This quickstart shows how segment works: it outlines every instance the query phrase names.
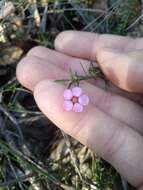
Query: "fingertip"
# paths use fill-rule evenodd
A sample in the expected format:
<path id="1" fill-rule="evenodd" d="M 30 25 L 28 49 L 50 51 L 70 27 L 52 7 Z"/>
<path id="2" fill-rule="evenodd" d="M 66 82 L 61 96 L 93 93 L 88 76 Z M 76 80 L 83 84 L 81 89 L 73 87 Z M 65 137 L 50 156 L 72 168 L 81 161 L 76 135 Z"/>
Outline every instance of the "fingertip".
<path id="1" fill-rule="evenodd" d="M 36 84 L 33 90 L 34 92 L 34 97 L 38 100 L 40 101 L 45 100 L 45 102 L 48 102 L 52 104 L 52 103 L 61 102 L 63 99 L 64 86 L 59 84 L 53 80 L 48 79 L 44 79 L 46 80 L 43 80 Z M 62 96 L 59 96 L 60 95 Z"/>
<path id="2" fill-rule="evenodd" d="M 60 33 L 55 40 L 55 48 L 56 50 L 66 54 L 73 57 L 77 57 L 87 59 L 92 58 L 92 60 L 94 60 L 95 56 L 92 57 L 92 51 L 95 51 L 93 50 L 92 50 L 95 43 L 93 42 L 97 42 L 99 38 L 99 35 L 92 33 L 88 32 L 74 31 L 67 31 Z"/>
<path id="3" fill-rule="evenodd" d="M 42 52 L 48 49 L 49 48 L 46 48 L 42 46 L 36 46 L 32 48 L 32 50 L 31 48 L 27 54 L 27 56 L 37 56 L 41 53 L 39 52 Z"/>
<path id="4" fill-rule="evenodd" d="M 61 51 L 66 50 L 67 46 L 69 47 L 71 40 L 72 39 L 75 32 L 73 31 L 69 31 L 71 30 L 62 32 L 59 34 L 58 35 L 56 38 L 54 43 L 55 49 Z"/>
<path id="5" fill-rule="evenodd" d="M 18 64 L 16 70 L 16 77 L 17 79 L 24 87 L 28 88 L 29 84 L 28 86 L 29 76 L 28 77 L 29 70 L 29 66 L 27 65 L 28 61 L 27 63 L 27 57 L 24 57 Z"/>
<path id="6" fill-rule="evenodd" d="M 27 56 L 23 58 L 18 64 L 16 70 L 16 76 L 19 82 L 25 87 L 31 90 L 33 90 L 34 86 L 41 80 L 46 77 L 46 74 L 43 72 L 43 66 L 38 58 L 34 56 Z M 46 73 L 47 68 L 45 66 L 46 69 L 44 70 Z"/>
<path id="7" fill-rule="evenodd" d="M 62 101 L 63 97 L 64 96 L 59 96 L 63 91 L 63 86 L 61 85 L 59 85 L 55 82 L 51 80 L 42 80 L 44 81 L 40 81 L 34 88 L 34 97 L 36 101 L 36 102 L 43 113 L 44 113 L 48 116 L 52 115 L 58 112 L 61 107 L 60 105 Z"/>

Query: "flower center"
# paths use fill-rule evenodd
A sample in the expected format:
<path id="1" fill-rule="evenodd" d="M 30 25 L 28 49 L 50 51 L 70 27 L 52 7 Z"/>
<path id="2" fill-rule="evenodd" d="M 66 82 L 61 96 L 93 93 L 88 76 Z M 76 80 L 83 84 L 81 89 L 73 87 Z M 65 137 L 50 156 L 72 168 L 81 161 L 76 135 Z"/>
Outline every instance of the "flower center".
<path id="1" fill-rule="evenodd" d="M 71 102 L 72 100 L 73 104 L 78 103 L 78 98 L 74 96 L 73 98 L 72 96 Z"/>

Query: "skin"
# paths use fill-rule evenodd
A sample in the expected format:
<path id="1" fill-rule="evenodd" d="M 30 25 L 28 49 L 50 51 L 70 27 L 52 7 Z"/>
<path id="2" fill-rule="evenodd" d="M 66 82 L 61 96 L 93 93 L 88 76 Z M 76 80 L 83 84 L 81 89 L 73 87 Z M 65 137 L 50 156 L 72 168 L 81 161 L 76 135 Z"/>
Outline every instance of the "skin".
<path id="1" fill-rule="evenodd" d="M 26 57 L 21 60 L 17 68 L 17 77 L 20 83 L 27 88 L 32 90 L 37 104 L 43 113 L 60 128 L 73 137 L 96 152 L 97 154 L 110 163 L 134 186 L 141 190 L 143 190 L 143 133 L 143 110 L 142 106 L 143 80 L 143 38 L 135 39 L 111 35 L 102 35 L 85 32 L 67 31 L 58 35 L 55 41 L 55 50 L 51 50 L 43 47 L 37 47 L 30 50 Z M 103 80 L 81 82 L 80 85 L 85 93 L 90 97 L 90 104 L 86 107 L 82 113 L 67 112 L 62 108 L 63 100 L 63 92 L 67 85 L 60 85 L 54 82 L 54 80 L 68 78 L 69 76 L 69 68 L 81 74 L 83 71 L 81 67 L 81 63 L 88 71 L 90 60 L 94 61 L 94 64 L 100 66 L 106 76 L 111 82 L 107 91 Z"/>

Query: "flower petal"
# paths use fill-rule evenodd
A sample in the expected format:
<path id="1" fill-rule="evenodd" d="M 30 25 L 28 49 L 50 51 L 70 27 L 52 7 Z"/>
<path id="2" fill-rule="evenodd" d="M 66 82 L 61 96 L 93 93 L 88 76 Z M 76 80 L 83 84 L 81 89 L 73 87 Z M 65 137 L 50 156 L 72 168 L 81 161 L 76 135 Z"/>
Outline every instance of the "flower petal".
<path id="1" fill-rule="evenodd" d="M 86 95 L 81 95 L 78 100 L 80 104 L 85 106 L 89 104 L 89 97 Z"/>
<path id="2" fill-rule="evenodd" d="M 73 97 L 72 92 L 70 89 L 66 89 L 64 92 L 64 98 L 65 100 L 69 100 Z"/>
<path id="3" fill-rule="evenodd" d="M 79 97 L 82 93 L 82 89 L 79 87 L 74 87 L 73 89 L 72 87 L 72 92 L 73 96 Z"/>
<path id="4" fill-rule="evenodd" d="M 81 104 L 77 103 L 75 105 L 74 103 L 73 110 L 75 112 L 82 112 L 83 110 L 83 106 Z"/>
<path id="5" fill-rule="evenodd" d="M 73 108 L 73 103 L 70 101 L 66 101 L 68 100 L 64 101 L 64 102 L 63 106 L 66 111 L 71 111 Z"/>

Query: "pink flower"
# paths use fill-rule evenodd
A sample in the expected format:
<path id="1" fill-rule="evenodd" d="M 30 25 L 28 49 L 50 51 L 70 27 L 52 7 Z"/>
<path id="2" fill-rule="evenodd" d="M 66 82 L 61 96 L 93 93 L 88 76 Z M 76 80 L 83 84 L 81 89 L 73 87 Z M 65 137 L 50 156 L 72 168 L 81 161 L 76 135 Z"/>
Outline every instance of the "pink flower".
<path id="1" fill-rule="evenodd" d="M 89 97 L 87 95 L 83 94 L 82 93 L 82 89 L 79 87 L 75 87 L 71 89 L 66 89 L 64 92 L 64 102 L 63 106 L 66 111 L 70 111 L 73 110 L 75 112 L 82 112 L 84 107 L 84 106 L 88 105 L 89 101 Z"/>

